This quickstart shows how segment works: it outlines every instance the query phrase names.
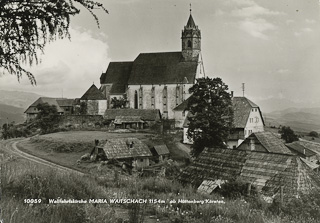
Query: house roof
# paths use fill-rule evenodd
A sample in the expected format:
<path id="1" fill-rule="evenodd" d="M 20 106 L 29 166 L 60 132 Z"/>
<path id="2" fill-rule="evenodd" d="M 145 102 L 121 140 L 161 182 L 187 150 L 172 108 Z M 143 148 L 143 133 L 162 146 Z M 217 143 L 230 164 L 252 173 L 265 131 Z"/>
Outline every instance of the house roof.
<path id="1" fill-rule="evenodd" d="M 313 162 L 307 160 L 307 159 L 300 157 L 301 160 L 312 169 L 316 169 L 319 168 L 319 165 Z"/>
<path id="2" fill-rule="evenodd" d="M 157 109 L 107 109 L 105 112 L 104 116 L 106 119 L 113 120 L 118 116 L 137 116 L 141 117 L 142 120 L 149 121 L 156 121 L 160 119 L 160 111 Z"/>
<path id="3" fill-rule="evenodd" d="M 234 112 L 234 124 L 235 128 L 245 128 L 248 119 L 252 108 L 256 108 L 258 109 L 262 119 L 263 123 L 264 123 L 263 117 L 261 112 L 259 106 L 254 103 L 245 97 L 233 97 L 232 101 Z"/>
<path id="4" fill-rule="evenodd" d="M 34 102 L 30 105 L 24 113 L 35 114 L 39 113 L 39 111 L 34 109 L 37 105 L 47 103 L 50 105 L 52 105 L 56 106 L 58 112 L 64 112 L 64 111 L 59 105 L 56 98 L 42 97 L 40 97 Z"/>
<path id="5" fill-rule="evenodd" d="M 162 53 L 141 53 L 135 60 L 131 71 L 129 80 L 127 84 L 136 85 L 140 85 L 164 84 L 168 84 L 185 83 L 186 78 L 189 83 L 194 83 L 195 81 L 198 63 L 197 61 L 183 61 L 182 52 L 164 52 Z"/>
<path id="6" fill-rule="evenodd" d="M 73 99 L 57 98 L 56 100 L 59 106 L 64 107 L 72 107 L 74 103 L 75 100 Z"/>
<path id="7" fill-rule="evenodd" d="M 101 75 L 100 79 L 100 83 L 103 84 L 112 84 L 112 86 L 110 90 L 110 94 L 116 94 L 125 93 L 126 86 L 128 83 L 129 76 L 132 69 L 133 62 L 110 62 L 106 72 Z"/>
<path id="8" fill-rule="evenodd" d="M 127 158 L 144 157 L 148 157 L 152 156 L 152 154 L 149 149 L 148 146 L 136 138 L 116 138 L 112 139 L 108 139 L 104 145 L 102 147 L 108 159 L 123 159 Z M 133 142 L 133 145 L 131 149 L 129 145 Z"/>
<path id="9" fill-rule="evenodd" d="M 300 144 L 316 153 L 317 153 L 317 154 L 320 159 L 320 144 L 315 142 L 312 142 L 304 140 L 300 140 L 299 143 Z"/>
<path id="10" fill-rule="evenodd" d="M 166 145 L 155 145 L 154 148 L 158 155 L 166 155 L 170 153 Z"/>
<path id="11" fill-rule="evenodd" d="M 298 141 L 297 141 L 290 143 L 286 144 L 287 147 L 292 150 L 300 154 L 302 154 L 306 156 L 306 157 L 315 156 L 316 154 L 315 152 L 309 149 L 302 144 Z"/>
<path id="12" fill-rule="evenodd" d="M 265 149 L 270 153 L 277 153 L 288 154 L 292 154 L 291 152 L 285 145 L 282 141 L 282 140 L 275 136 L 273 133 L 265 131 L 266 132 L 259 132 L 253 133 L 244 141 L 250 140 L 250 138 L 255 137 Z M 246 142 L 241 142 L 244 143 Z"/>
<path id="13" fill-rule="evenodd" d="M 183 111 L 187 108 L 188 102 L 188 100 L 189 98 L 185 100 L 173 109 L 175 111 Z"/>
<path id="14" fill-rule="evenodd" d="M 320 188 L 320 176 L 302 162 L 299 157 L 291 155 L 239 150 L 225 149 L 215 148 L 217 149 L 210 149 L 206 148 L 193 163 L 183 170 L 181 174 L 177 178 L 184 183 L 190 183 L 197 187 L 205 180 L 212 181 L 219 179 L 222 180 L 231 180 L 238 179 L 246 182 L 251 183 L 259 189 L 261 189 L 263 194 L 268 195 L 272 195 L 279 191 L 280 185 L 285 187 L 284 193 L 295 195 L 299 192 L 305 192 L 314 187 Z"/>
<path id="15" fill-rule="evenodd" d="M 140 116 L 116 116 L 115 119 L 114 123 L 116 124 L 129 123 L 142 123 L 145 121 L 142 121 Z"/>
<path id="16" fill-rule="evenodd" d="M 104 100 L 105 98 L 101 91 L 93 84 L 85 93 L 80 99 L 81 100 Z"/>

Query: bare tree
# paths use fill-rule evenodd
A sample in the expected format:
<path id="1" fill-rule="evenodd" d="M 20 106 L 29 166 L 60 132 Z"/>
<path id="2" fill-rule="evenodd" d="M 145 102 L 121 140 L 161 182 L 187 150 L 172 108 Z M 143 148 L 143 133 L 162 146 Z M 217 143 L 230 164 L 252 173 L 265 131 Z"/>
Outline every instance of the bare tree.
<path id="1" fill-rule="evenodd" d="M 34 75 L 21 66 L 22 63 L 31 65 L 39 62 L 38 54 L 43 52 L 46 44 L 59 38 L 70 38 L 69 29 L 70 21 L 70 17 L 80 13 L 80 9 L 73 4 L 81 5 L 90 12 L 99 27 L 99 21 L 94 11 L 100 9 L 107 13 L 109 13 L 102 4 L 95 1 L 87 0 L 0 0 L 0 65 L 3 74 L 8 73 L 17 76 L 19 82 L 23 74 L 27 76 L 32 84 L 37 84 Z"/>

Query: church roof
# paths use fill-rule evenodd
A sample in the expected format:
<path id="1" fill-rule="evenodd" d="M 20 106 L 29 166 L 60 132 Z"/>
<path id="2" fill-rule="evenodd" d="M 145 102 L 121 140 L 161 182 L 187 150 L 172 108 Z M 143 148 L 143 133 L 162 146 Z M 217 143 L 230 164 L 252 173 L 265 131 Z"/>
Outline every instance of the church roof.
<path id="1" fill-rule="evenodd" d="M 183 61 L 183 57 L 181 52 L 165 52 L 161 53 L 142 53 L 132 62 L 110 62 L 107 71 L 100 76 L 100 84 L 114 84 L 110 91 L 110 94 L 117 93 L 125 93 L 125 86 L 129 84 L 134 85 L 170 84 L 185 83 L 187 79 L 188 83 L 194 83 L 196 76 L 198 61 Z"/>
<path id="2" fill-rule="evenodd" d="M 85 93 L 80 99 L 81 100 L 101 100 L 105 99 L 105 98 L 101 91 L 93 84 Z"/>
<path id="3" fill-rule="evenodd" d="M 233 97 L 232 104 L 233 102 L 234 116 L 234 124 L 235 128 L 244 128 L 246 125 L 247 121 L 249 117 L 250 112 L 252 108 L 257 108 L 259 111 L 263 122 L 264 122 L 259 106 L 254 103 L 245 97 Z"/>
<path id="4" fill-rule="evenodd" d="M 130 74 L 132 68 L 133 62 L 110 62 L 106 72 L 101 75 L 100 79 L 100 83 L 103 84 L 112 84 L 111 91 L 110 89 L 110 94 L 125 93 L 126 86 L 128 83 L 128 81 Z"/>
<path id="5" fill-rule="evenodd" d="M 194 21 L 192 15 L 190 14 L 186 27 L 189 28 L 196 28 L 195 22 Z"/>
<path id="6" fill-rule="evenodd" d="M 189 61 L 187 62 L 183 61 L 183 57 L 181 52 L 166 52 L 162 53 L 142 53 L 136 58 L 134 62 L 128 83 L 133 85 L 138 84 L 169 84 L 184 83 L 186 78 L 190 83 L 194 83 L 196 76 L 196 74 L 198 63 L 197 61 Z"/>

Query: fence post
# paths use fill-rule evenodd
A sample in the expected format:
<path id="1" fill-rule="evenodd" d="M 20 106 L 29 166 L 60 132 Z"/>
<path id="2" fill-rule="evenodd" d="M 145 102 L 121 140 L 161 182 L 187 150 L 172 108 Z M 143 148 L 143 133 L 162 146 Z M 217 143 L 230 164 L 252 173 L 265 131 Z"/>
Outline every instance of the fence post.
<path id="1" fill-rule="evenodd" d="M 251 192 L 251 188 L 252 184 L 250 183 L 248 183 L 247 188 L 247 195 L 250 196 Z"/>

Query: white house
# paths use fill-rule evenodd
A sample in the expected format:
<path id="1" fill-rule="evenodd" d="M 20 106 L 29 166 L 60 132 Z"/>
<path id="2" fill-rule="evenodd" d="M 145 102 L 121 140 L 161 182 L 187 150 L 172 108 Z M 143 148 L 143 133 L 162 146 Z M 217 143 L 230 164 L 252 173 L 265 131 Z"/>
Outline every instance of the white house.
<path id="1" fill-rule="evenodd" d="M 234 113 L 234 128 L 231 130 L 228 142 L 227 144 L 229 148 L 235 148 L 239 146 L 251 133 L 262 132 L 264 131 L 264 122 L 260 107 L 245 97 L 233 97 L 232 101 Z M 186 133 L 188 129 L 188 121 L 186 120 L 183 125 L 184 131 L 183 142 L 188 144 L 192 143 L 192 140 L 188 139 Z"/>

